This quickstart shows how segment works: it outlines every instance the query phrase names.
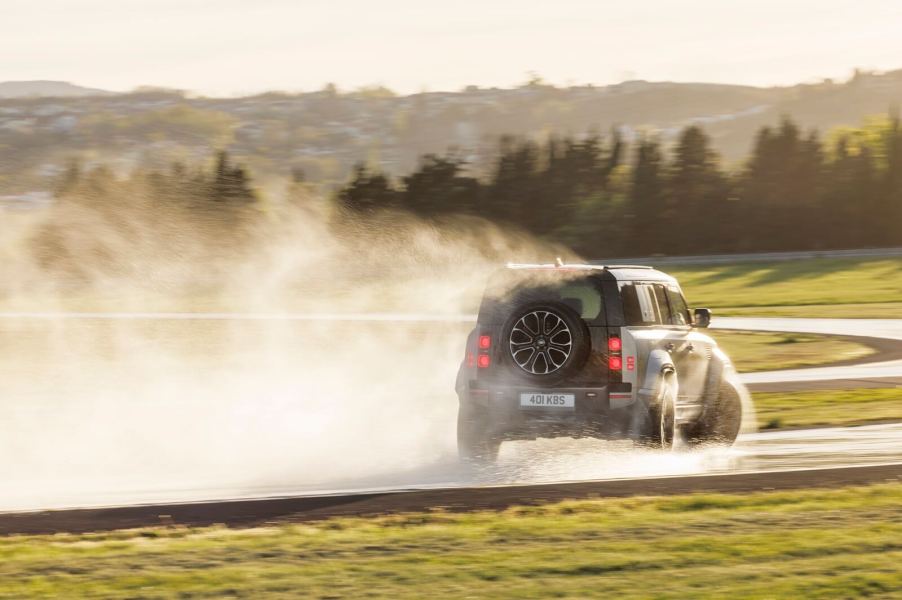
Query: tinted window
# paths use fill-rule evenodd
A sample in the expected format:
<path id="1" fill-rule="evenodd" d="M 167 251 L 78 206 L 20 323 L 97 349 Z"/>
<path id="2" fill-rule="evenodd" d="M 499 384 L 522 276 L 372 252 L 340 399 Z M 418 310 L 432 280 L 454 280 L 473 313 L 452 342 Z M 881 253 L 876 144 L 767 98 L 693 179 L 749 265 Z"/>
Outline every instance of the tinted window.
<path id="1" fill-rule="evenodd" d="M 668 301 L 666 287 L 660 284 L 655 284 L 654 287 L 655 296 L 661 317 L 661 322 L 665 324 L 673 324 L 673 318 L 671 312 L 671 307 Z"/>
<path id="2" fill-rule="evenodd" d="M 685 299 L 679 289 L 671 286 L 667 288 L 667 293 L 672 311 L 672 318 L 671 322 L 676 325 L 687 326 L 691 324 L 691 316 Z"/>
<path id="3" fill-rule="evenodd" d="M 574 277 L 564 274 L 544 273 L 536 274 L 528 272 L 519 273 L 503 272 L 490 280 L 480 309 L 479 322 L 500 324 L 510 317 L 510 313 L 519 305 L 530 302 L 553 301 L 562 303 L 572 308 L 585 320 L 597 324 L 604 320 L 604 308 L 603 295 L 600 282 L 594 278 L 582 276 Z"/>
<path id="4" fill-rule="evenodd" d="M 654 286 L 650 284 L 636 283 L 625 283 L 620 286 L 625 323 L 629 326 L 647 326 L 661 323 L 661 314 Z"/>
<path id="5" fill-rule="evenodd" d="M 556 290 L 560 301 L 577 311 L 583 319 L 590 321 L 596 320 L 603 312 L 603 297 L 600 289 L 592 280 L 572 281 Z"/>

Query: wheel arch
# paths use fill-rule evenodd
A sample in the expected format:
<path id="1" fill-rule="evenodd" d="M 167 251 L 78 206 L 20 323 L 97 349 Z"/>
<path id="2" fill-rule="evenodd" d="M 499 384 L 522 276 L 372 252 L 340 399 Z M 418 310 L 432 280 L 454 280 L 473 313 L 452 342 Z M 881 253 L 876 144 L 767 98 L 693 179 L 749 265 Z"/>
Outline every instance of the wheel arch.
<path id="1" fill-rule="evenodd" d="M 703 403 L 705 411 L 716 401 L 720 391 L 721 384 L 725 381 L 729 381 L 728 375 L 733 372 L 734 368 L 732 362 L 726 353 L 718 347 L 714 347 L 712 351 L 712 357 L 708 368 L 703 396 Z"/>
<path id="2" fill-rule="evenodd" d="M 642 384 L 638 392 L 639 396 L 643 398 L 647 401 L 655 402 L 659 398 L 661 391 L 661 384 L 668 379 L 672 379 L 675 386 L 678 385 L 678 375 L 676 367 L 669 353 L 661 349 L 655 349 L 650 352 L 647 360 L 645 372 Z"/>

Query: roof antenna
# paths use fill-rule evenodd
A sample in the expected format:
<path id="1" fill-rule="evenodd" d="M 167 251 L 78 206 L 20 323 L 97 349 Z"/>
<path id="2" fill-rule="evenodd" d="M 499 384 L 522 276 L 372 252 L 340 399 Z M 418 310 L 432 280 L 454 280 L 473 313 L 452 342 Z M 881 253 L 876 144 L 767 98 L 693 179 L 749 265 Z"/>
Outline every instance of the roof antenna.
<path id="1" fill-rule="evenodd" d="M 564 267 L 564 264 L 561 258 L 562 257 L 556 257 L 555 264 L 556 267 L 561 268 L 559 267 Z"/>

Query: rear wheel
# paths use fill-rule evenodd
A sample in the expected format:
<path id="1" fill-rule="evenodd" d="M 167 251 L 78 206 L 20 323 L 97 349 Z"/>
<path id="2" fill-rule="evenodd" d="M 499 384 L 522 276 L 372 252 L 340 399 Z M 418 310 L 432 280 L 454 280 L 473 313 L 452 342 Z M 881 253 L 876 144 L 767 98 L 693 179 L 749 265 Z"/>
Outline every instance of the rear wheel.
<path id="1" fill-rule="evenodd" d="M 717 399 L 701 421 L 692 428 L 687 436 L 687 442 L 694 446 L 714 446 L 729 447 L 735 442 L 741 429 L 743 412 L 741 396 L 735 388 L 728 384 L 721 384 Z"/>
<path id="2" fill-rule="evenodd" d="M 659 397 L 651 406 L 640 401 L 636 406 L 633 418 L 633 428 L 636 433 L 635 440 L 638 445 L 644 448 L 669 451 L 674 449 L 677 431 L 675 416 L 676 390 L 672 376 L 666 376 L 661 383 L 661 389 Z"/>
<path id="3" fill-rule="evenodd" d="M 484 412 L 462 404 L 459 409 L 457 431 L 458 452 L 460 460 L 473 464 L 480 464 L 493 463 L 497 458 L 500 449 L 501 441 L 491 435 L 486 417 Z"/>
<path id="4" fill-rule="evenodd" d="M 665 389 L 659 410 L 658 426 L 659 430 L 658 438 L 660 442 L 660 446 L 662 450 L 668 451 L 674 449 L 676 428 L 675 409 L 676 393 L 669 379 L 665 384 Z"/>

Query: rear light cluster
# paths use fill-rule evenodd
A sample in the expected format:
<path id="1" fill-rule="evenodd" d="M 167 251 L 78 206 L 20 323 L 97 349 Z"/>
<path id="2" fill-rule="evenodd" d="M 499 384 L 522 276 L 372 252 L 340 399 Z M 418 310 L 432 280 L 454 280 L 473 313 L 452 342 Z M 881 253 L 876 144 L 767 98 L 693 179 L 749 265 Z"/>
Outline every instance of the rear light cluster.
<path id="1" fill-rule="evenodd" d="M 614 371 L 620 371 L 623 366 L 623 359 L 621 354 L 622 350 L 622 342 L 621 338 L 612 336 L 608 338 L 608 348 L 609 352 L 608 361 L 609 370 Z"/>
<path id="2" fill-rule="evenodd" d="M 480 335 L 478 338 L 478 354 L 476 358 L 476 367 L 484 369 L 490 367 L 491 363 L 491 358 L 488 352 L 491 348 L 491 342 L 492 344 L 491 336 L 487 335 Z"/>

